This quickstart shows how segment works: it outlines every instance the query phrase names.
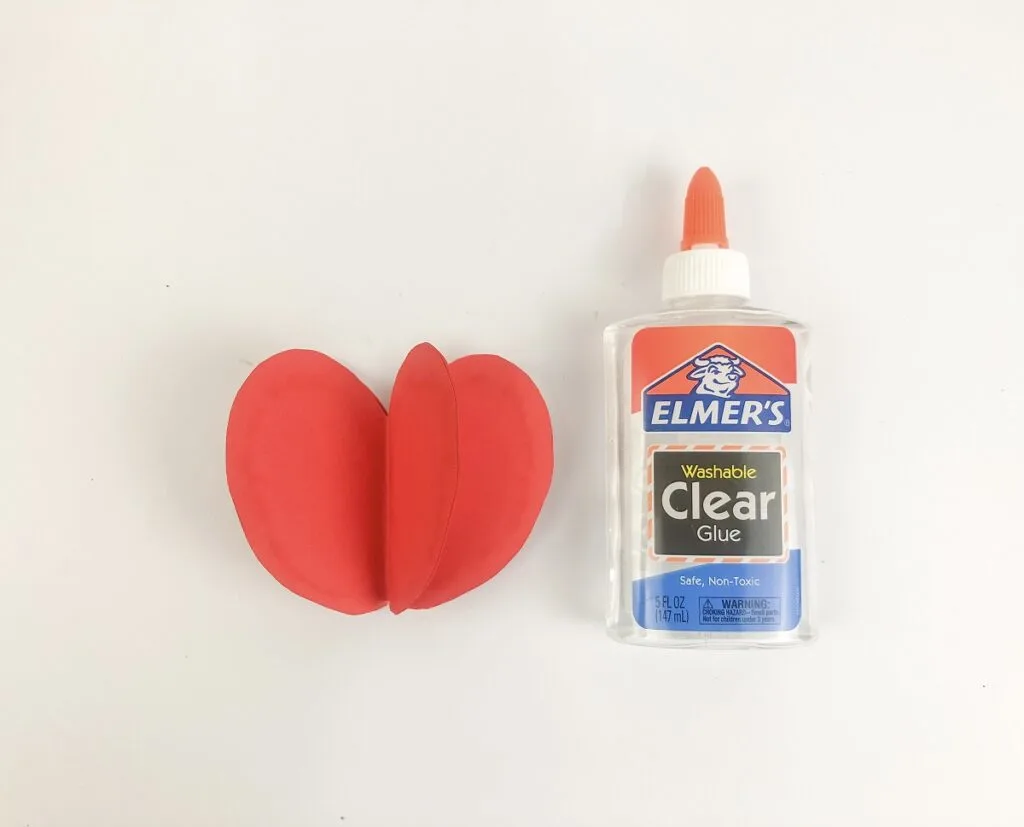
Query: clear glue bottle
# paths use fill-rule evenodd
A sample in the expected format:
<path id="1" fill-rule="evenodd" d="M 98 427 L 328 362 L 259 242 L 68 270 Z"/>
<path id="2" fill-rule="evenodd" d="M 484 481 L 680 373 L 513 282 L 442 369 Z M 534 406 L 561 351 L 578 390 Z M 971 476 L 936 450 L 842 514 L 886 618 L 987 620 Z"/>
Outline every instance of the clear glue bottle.
<path id="1" fill-rule="evenodd" d="M 608 466 L 608 535 L 611 569 L 610 634 L 623 642 L 676 647 L 775 647 L 810 641 L 814 637 L 809 598 L 811 504 L 805 440 L 810 403 L 807 328 L 779 314 L 750 306 L 749 266 L 745 255 L 728 247 L 721 186 L 710 168 L 696 172 L 687 191 L 681 250 L 667 259 L 663 276 L 665 311 L 612 325 L 605 330 Z"/>

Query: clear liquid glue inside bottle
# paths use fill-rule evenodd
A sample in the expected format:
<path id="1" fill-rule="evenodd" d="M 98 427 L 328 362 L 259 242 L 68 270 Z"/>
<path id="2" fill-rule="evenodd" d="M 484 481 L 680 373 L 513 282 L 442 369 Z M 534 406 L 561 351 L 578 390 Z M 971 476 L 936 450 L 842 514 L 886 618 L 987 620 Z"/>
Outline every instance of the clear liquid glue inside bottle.
<path id="1" fill-rule="evenodd" d="M 776 313 L 749 305 L 750 279 L 746 256 L 728 247 L 721 187 L 709 168 L 695 173 L 687 191 L 682 248 L 665 262 L 663 281 L 665 311 L 612 325 L 605 330 L 608 474 L 608 537 L 611 571 L 610 634 L 623 642 L 676 647 L 774 647 L 812 641 L 810 566 L 812 559 L 810 480 L 807 467 L 806 438 L 810 403 L 807 328 Z"/>

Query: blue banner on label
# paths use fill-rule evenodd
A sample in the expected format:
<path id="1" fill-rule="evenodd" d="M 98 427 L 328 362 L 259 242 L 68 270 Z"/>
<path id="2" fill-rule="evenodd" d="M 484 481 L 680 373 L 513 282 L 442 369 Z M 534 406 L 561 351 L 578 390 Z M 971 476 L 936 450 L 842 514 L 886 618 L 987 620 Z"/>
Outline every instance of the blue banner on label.
<path id="1" fill-rule="evenodd" d="M 756 564 L 750 563 L 713 563 L 694 566 L 635 581 L 633 585 L 633 608 L 635 620 L 641 627 L 652 630 L 716 632 L 725 631 L 771 632 L 792 630 L 799 624 L 801 613 L 801 553 L 795 548 L 785 563 Z"/>
<path id="2" fill-rule="evenodd" d="M 762 432 L 785 433 L 791 431 L 791 418 L 790 399 L 788 395 L 736 395 L 727 399 L 710 398 L 693 395 L 645 395 L 643 400 L 644 416 L 644 429 L 649 432 L 693 431 L 736 432 Z"/>

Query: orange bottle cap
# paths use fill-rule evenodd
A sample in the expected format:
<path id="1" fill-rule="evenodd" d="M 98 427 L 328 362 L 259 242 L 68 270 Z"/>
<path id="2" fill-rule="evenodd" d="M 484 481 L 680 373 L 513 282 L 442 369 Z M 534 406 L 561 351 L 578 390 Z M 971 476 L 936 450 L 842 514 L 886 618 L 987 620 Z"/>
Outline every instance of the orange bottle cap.
<path id="1" fill-rule="evenodd" d="M 681 250 L 689 250 L 697 246 L 710 245 L 722 248 L 729 248 L 726 231 L 724 201 L 720 184 L 717 178 L 709 167 L 701 167 L 692 177 L 686 195 L 684 213 L 684 224 Z"/>

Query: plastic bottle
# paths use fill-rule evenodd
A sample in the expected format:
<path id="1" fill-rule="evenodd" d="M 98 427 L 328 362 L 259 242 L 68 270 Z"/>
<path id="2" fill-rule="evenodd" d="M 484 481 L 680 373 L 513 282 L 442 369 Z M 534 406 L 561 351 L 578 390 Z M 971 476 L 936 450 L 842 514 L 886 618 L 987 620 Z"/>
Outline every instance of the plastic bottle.
<path id="1" fill-rule="evenodd" d="M 662 280 L 665 311 L 612 325 L 605 330 L 608 466 L 608 537 L 611 569 L 610 634 L 619 641 L 660 646 L 771 647 L 810 641 L 814 636 L 810 606 L 811 504 L 805 440 L 810 404 L 807 328 L 778 314 L 749 305 L 749 270 L 746 256 L 728 247 L 721 188 L 710 168 L 696 172 L 687 191 L 682 249 L 667 259 Z"/>

